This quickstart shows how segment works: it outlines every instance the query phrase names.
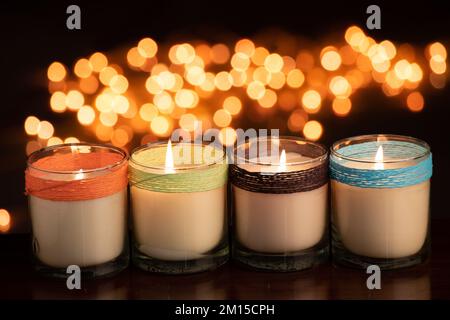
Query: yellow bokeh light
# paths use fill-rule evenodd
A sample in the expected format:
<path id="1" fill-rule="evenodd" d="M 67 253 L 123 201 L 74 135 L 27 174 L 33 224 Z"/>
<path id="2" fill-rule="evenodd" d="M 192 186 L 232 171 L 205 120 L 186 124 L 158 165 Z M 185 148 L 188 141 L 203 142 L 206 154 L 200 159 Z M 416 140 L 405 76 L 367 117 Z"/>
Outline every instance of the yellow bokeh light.
<path id="1" fill-rule="evenodd" d="M 412 76 L 412 68 L 410 64 L 406 59 L 402 59 L 397 62 L 394 67 L 394 70 L 397 77 L 402 80 L 406 80 Z"/>
<path id="2" fill-rule="evenodd" d="M 300 88 L 304 82 L 306 80 L 302 71 L 298 69 L 293 69 L 288 73 L 286 81 L 288 86 L 289 86 L 292 88 Z"/>
<path id="3" fill-rule="evenodd" d="M 323 133 L 323 128 L 321 124 L 317 121 L 316 120 L 307 121 L 303 128 L 303 133 L 306 139 L 314 141 L 319 140 Z"/>
<path id="4" fill-rule="evenodd" d="M 286 75 L 291 71 L 295 69 L 296 67 L 296 60 L 289 56 L 283 56 L 283 65 L 282 72 Z"/>
<path id="5" fill-rule="evenodd" d="M 65 66 L 62 63 L 58 62 L 53 62 L 48 68 L 47 72 L 47 76 L 50 81 L 58 82 L 64 80 L 67 74 Z"/>
<path id="6" fill-rule="evenodd" d="M 346 78 L 342 76 L 336 76 L 331 79 L 329 86 L 330 91 L 337 97 L 348 97 L 351 93 L 351 88 L 350 84 Z"/>
<path id="7" fill-rule="evenodd" d="M 130 103 L 126 96 L 121 95 L 117 95 L 113 97 L 112 102 L 112 109 L 115 113 L 123 115 L 124 114 L 127 112 L 130 106 Z"/>
<path id="8" fill-rule="evenodd" d="M 223 109 L 224 109 L 230 113 L 231 115 L 235 115 L 239 114 L 242 108 L 242 104 L 239 98 L 235 96 L 230 96 L 226 98 L 223 103 Z"/>
<path id="9" fill-rule="evenodd" d="M 92 75 L 89 77 L 80 79 L 79 84 L 80 90 L 84 93 L 88 94 L 92 94 L 96 92 L 99 86 L 99 83 L 96 77 Z"/>
<path id="10" fill-rule="evenodd" d="M 114 130 L 113 131 L 111 138 L 111 142 L 112 142 L 114 146 L 120 147 L 124 147 L 129 141 L 129 137 L 130 138 L 126 130 L 122 128 L 118 128 Z"/>
<path id="11" fill-rule="evenodd" d="M 10 226 L 11 221 L 11 217 L 9 212 L 5 209 L 0 209 L 0 231 L 8 231 Z"/>
<path id="12" fill-rule="evenodd" d="M 246 91 L 247 91 L 248 96 L 252 99 L 257 100 L 263 97 L 265 93 L 266 89 L 263 83 L 259 81 L 252 81 L 248 86 Z"/>
<path id="13" fill-rule="evenodd" d="M 322 50 L 321 57 L 321 63 L 324 69 L 328 70 L 329 71 L 335 71 L 335 70 L 339 69 L 340 65 L 341 65 L 342 61 L 341 57 L 337 51 L 334 47 L 327 47 Z"/>
<path id="14" fill-rule="evenodd" d="M 214 83 L 217 88 L 218 89 L 222 91 L 228 91 L 232 86 L 233 79 L 229 73 L 225 71 L 220 71 L 215 77 Z"/>
<path id="15" fill-rule="evenodd" d="M 196 55 L 202 59 L 204 61 L 205 65 L 207 65 L 211 63 L 211 48 L 206 44 L 200 44 L 195 47 L 195 49 Z"/>
<path id="16" fill-rule="evenodd" d="M 125 76 L 121 75 L 114 75 L 111 79 L 109 83 L 109 85 L 111 89 L 114 93 L 121 94 L 126 92 L 128 88 L 129 84 L 127 79 Z"/>
<path id="17" fill-rule="evenodd" d="M 228 47 L 224 44 L 217 44 L 211 47 L 211 61 L 216 64 L 223 64 L 227 62 L 230 56 L 230 53 Z"/>
<path id="18" fill-rule="evenodd" d="M 277 95 L 275 91 L 268 89 L 266 89 L 264 94 L 263 97 L 259 98 L 258 101 L 259 105 L 264 108 L 271 108 L 276 104 L 277 100 Z"/>
<path id="19" fill-rule="evenodd" d="M 60 113 L 65 111 L 66 109 L 66 94 L 60 91 L 56 91 L 51 95 L 50 102 L 51 109 L 55 112 Z"/>
<path id="20" fill-rule="evenodd" d="M 137 47 L 132 47 L 127 53 L 127 61 L 129 65 L 136 68 L 141 67 L 145 64 L 146 60 L 146 58 L 141 55 L 140 54 Z"/>
<path id="21" fill-rule="evenodd" d="M 215 90 L 215 76 L 213 73 L 209 72 L 208 72 L 206 73 L 205 74 L 205 80 L 200 86 L 201 89 L 206 92 L 211 92 Z"/>
<path id="22" fill-rule="evenodd" d="M 213 119 L 214 123 L 219 127 L 228 127 L 232 120 L 232 118 L 230 114 L 227 110 L 222 109 L 218 109 L 214 114 Z"/>
<path id="23" fill-rule="evenodd" d="M 68 144 L 69 143 L 78 143 L 81 141 L 78 138 L 74 137 L 67 137 L 64 141 L 64 143 Z"/>
<path id="24" fill-rule="evenodd" d="M 203 68 L 202 68 L 198 66 L 192 66 L 187 69 L 185 78 L 190 84 L 195 85 L 201 85 L 206 79 L 206 75 Z"/>
<path id="25" fill-rule="evenodd" d="M 197 104 L 199 100 L 199 98 L 196 92 L 192 90 L 188 89 L 181 89 L 176 93 L 175 97 L 175 101 L 178 106 L 184 108 L 194 108 Z"/>
<path id="26" fill-rule="evenodd" d="M 187 113 L 189 114 L 184 114 L 180 117 L 179 124 L 181 128 L 189 132 L 191 132 L 195 130 L 198 124 L 198 122 L 196 116 L 193 114 Z"/>
<path id="27" fill-rule="evenodd" d="M 407 79 L 411 82 L 419 82 L 422 80 L 423 76 L 423 72 L 420 66 L 416 63 L 412 63 L 411 66 L 411 76 Z"/>
<path id="28" fill-rule="evenodd" d="M 47 146 L 52 146 L 56 145 L 63 144 L 63 140 L 61 138 L 57 137 L 52 137 L 47 140 Z"/>
<path id="29" fill-rule="evenodd" d="M 105 126 L 101 123 L 100 123 L 96 125 L 95 132 L 96 136 L 99 140 L 104 142 L 109 141 L 110 141 L 112 136 L 113 130 L 113 128 L 108 126 Z"/>
<path id="30" fill-rule="evenodd" d="M 271 79 L 272 75 L 265 67 L 262 66 L 257 68 L 253 71 L 253 77 L 252 75 L 253 80 L 258 81 L 264 84 L 268 84 Z"/>
<path id="31" fill-rule="evenodd" d="M 147 80 L 146 79 L 145 86 L 148 92 L 154 95 L 159 94 L 163 92 L 163 84 L 161 80 L 160 80 L 158 76 L 150 76 Z"/>
<path id="32" fill-rule="evenodd" d="M 66 106 L 71 110 L 77 110 L 83 106 L 85 100 L 83 95 L 80 91 L 76 90 L 72 90 L 67 93 L 65 101 Z"/>
<path id="33" fill-rule="evenodd" d="M 404 83 L 404 80 L 399 78 L 394 70 L 390 70 L 392 71 L 387 72 L 386 77 L 386 83 L 390 88 L 394 89 L 398 89 L 402 87 Z"/>
<path id="34" fill-rule="evenodd" d="M 145 38 L 141 40 L 140 40 L 138 44 L 137 49 L 140 55 L 145 58 L 150 58 L 155 56 L 157 52 L 158 48 L 157 44 L 153 39 L 149 38 Z"/>
<path id="35" fill-rule="evenodd" d="M 183 64 L 188 64 L 194 61 L 195 56 L 195 50 L 193 46 L 187 43 L 185 43 L 178 46 L 177 47 L 175 52 L 175 56 L 177 61 Z"/>
<path id="36" fill-rule="evenodd" d="M 416 112 L 422 111 L 424 107 L 424 99 L 421 93 L 417 91 L 415 91 L 408 94 L 406 102 L 407 102 L 407 106 L 411 111 Z"/>
<path id="37" fill-rule="evenodd" d="M 38 134 L 40 126 L 40 121 L 37 117 L 33 116 L 28 116 L 25 121 L 24 124 L 24 128 L 27 135 L 32 135 L 30 136 L 36 135 Z"/>
<path id="38" fill-rule="evenodd" d="M 235 143 L 237 139 L 237 135 L 236 131 L 233 128 L 229 127 L 225 127 L 227 128 L 222 128 L 219 133 L 219 139 L 223 146 L 231 146 Z"/>
<path id="39" fill-rule="evenodd" d="M 153 101 L 154 105 L 158 108 L 160 112 L 165 113 L 169 113 L 173 110 L 174 106 L 174 103 L 172 98 L 170 94 L 166 92 L 161 93 L 154 96 Z"/>
<path id="40" fill-rule="evenodd" d="M 53 136 L 54 132 L 54 128 L 52 124 L 50 122 L 46 121 L 41 121 L 39 126 L 38 133 L 38 137 L 45 140 L 50 138 Z"/>
<path id="41" fill-rule="evenodd" d="M 116 113 L 112 112 L 101 112 L 99 116 L 100 121 L 103 125 L 108 127 L 112 127 L 117 123 L 118 119 L 118 117 Z"/>
<path id="42" fill-rule="evenodd" d="M 346 116 L 351 110 L 352 104 L 350 99 L 346 98 L 335 98 L 332 103 L 332 108 L 334 113 L 339 116 Z"/>
<path id="43" fill-rule="evenodd" d="M 281 71 L 283 67 L 284 63 L 283 58 L 278 54 L 274 53 L 267 56 L 264 61 L 264 65 L 266 69 L 272 73 L 276 73 Z"/>
<path id="44" fill-rule="evenodd" d="M 110 82 L 113 77 L 118 74 L 116 70 L 112 67 L 111 66 L 107 66 L 100 71 L 99 78 L 102 84 L 105 85 L 109 85 Z"/>
<path id="45" fill-rule="evenodd" d="M 302 104 L 305 110 L 310 113 L 314 113 L 318 112 L 321 106 L 321 97 L 319 93 L 315 90 L 309 90 L 305 92 L 304 93 L 302 97 Z"/>
<path id="46" fill-rule="evenodd" d="M 89 61 L 92 67 L 92 70 L 95 72 L 99 72 L 108 65 L 108 60 L 106 56 L 102 53 L 100 52 L 96 52 L 90 56 Z"/>
<path id="47" fill-rule="evenodd" d="M 95 113 L 94 109 L 90 106 L 87 106 L 87 105 L 80 108 L 77 113 L 77 117 L 80 124 L 87 126 L 93 123 L 95 119 Z"/>
<path id="48" fill-rule="evenodd" d="M 92 74 L 93 68 L 89 60 L 84 58 L 82 58 L 77 61 L 74 67 L 74 74 L 80 78 L 87 78 Z"/>
<path id="49" fill-rule="evenodd" d="M 446 62 L 441 59 L 441 56 L 437 55 L 436 57 L 436 55 L 431 58 L 429 63 L 430 65 L 430 67 L 433 73 L 438 74 L 443 74 L 445 73 L 447 68 L 446 63 Z"/>
<path id="50" fill-rule="evenodd" d="M 286 78 L 283 72 L 279 71 L 281 72 L 272 73 L 271 76 L 270 81 L 269 79 L 268 85 L 272 88 L 277 90 L 282 88 L 285 84 L 286 82 Z"/>
<path id="51" fill-rule="evenodd" d="M 392 60 L 396 55 L 397 53 L 397 51 L 395 46 L 391 41 L 387 40 L 383 40 L 379 45 L 383 47 L 386 53 L 388 59 Z"/>
<path id="52" fill-rule="evenodd" d="M 257 47 L 255 50 L 255 51 L 251 58 L 252 61 L 255 65 L 260 66 L 264 65 L 265 61 L 265 60 L 269 54 L 269 52 L 266 48 L 262 47 Z"/>
<path id="53" fill-rule="evenodd" d="M 234 69 L 233 68 L 230 72 L 230 74 L 232 78 L 232 85 L 236 87 L 242 87 L 245 83 L 247 79 L 247 75 L 246 72 L 241 72 Z"/>
<path id="54" fill-rule="evenodd" d="M 429 46 L 428 51 L 430 57 L 438 57 L 437 61 L 438 60 L 445 61 L 447 57 L 447 51 L 445 47 L 442 43 L 438 42 L 434 42 Z"/>
<path id="55" fill-rule="evenodd" d="M 151 130 L 157 135 L 160 136 L 164 136 L 168 134 L 170 128 L 170 124 L 167 118 L 163 116 L 156 116 L 152 121 L 150 125 Z"/>
<path id="56" fill-rule="evenodd" d="M 235 46 L 235 52 L 244 54 L 248 57 L 250 57 L 254 54 L 255 50 L 255 46 L 253 42 L 249 39 L 242 39 L 238 41 Z"/>
<path id="57" fill-rule="evenodd" d="M 155 106 L 151 103 L 146 103 L 142 105 L 139 110 L 139 114 L 142 119 L 149 122 L 153 120 L 158 114 L 159 113 L 157 107 Z"/>
<path id="58" fill-rule="evenodd" d="M 352 41 L 354 41 L 354 37 L 357 35 L 364 35 L 363 31 L 359 27 L 355 26 L 352 26 L 348 28 L 345 33 L 345 38 L 346 42 L 352 45 Z"/>
<path id="59" fill-rule="evenodd" d="M 245 54 L 241 52 L 236 52 L 232 57 L 231 61 L 231 65 L 235 70 L 240 71 L 244 71 L 248 68 L 250 64 L 250 60 L 248 56 Z"/>

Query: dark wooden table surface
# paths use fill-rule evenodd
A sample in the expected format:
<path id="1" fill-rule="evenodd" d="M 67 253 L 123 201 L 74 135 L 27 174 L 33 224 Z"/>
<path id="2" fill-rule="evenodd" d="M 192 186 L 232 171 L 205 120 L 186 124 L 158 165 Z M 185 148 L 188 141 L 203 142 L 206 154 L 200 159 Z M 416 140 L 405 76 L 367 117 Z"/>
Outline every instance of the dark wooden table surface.
<path id="1" fill-rule="evenodd" d="M 306 271 L 279 274 L 253 271 L 230 262 L 215 271 L 185 276 L 171 276 L 147 273 L 131 267 L 111 278 L 86 281 L 82 281 L 82 289 L 69 291 L 66 287 L 65 281 L 41 277 L 32 271 L 29 253 L 29 235 L 21 233 L 0 234 L 0 299 L 450 299 L 450 220 L 432 220 L 432 256 L 428 263 L 408 269 L 382 272 L 381 290 L 368 290 L 366 286 L 367 275 L 364 270 L 356 270 L 332 266 L 328 264 Z"/>

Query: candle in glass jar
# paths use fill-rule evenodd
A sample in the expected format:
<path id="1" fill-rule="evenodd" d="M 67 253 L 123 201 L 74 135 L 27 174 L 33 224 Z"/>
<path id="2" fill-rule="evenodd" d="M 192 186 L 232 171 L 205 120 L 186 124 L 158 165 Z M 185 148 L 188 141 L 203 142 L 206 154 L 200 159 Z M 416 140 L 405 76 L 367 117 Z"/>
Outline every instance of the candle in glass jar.
<path id="1" fill-rule="evenodd" d="M 173 146 L 170 142 L 166 145 L 160 143 L 142 147 L 133 152 L 130 165 L 130 180 L 133 218 L 134 250 L 138 266 L 147 270 L 171 273 L 185 273 L 208 269 L 213 266 L 194 262 L 209 259 L 219 247 L 224 249 L 222 253 L 226 259 L 226 199 L 227 164 L 224 159 L 224 151 L 205 145 L 180 143 Z M 180 266 L 186 261 L 192 261 L 192 268 Z"/>
<path id="2" fill-rule="evenodd" d="M 126 224 L 127 172 L 127 158 L 125 152 L 117 148 L 91 144 L 71 144 L 54 146 L 38 151 L 30 156 L 26 173 L 26 189 L 29 196 L 29 206 L 32 224 L 34 253 L 42 268 L 48 268 L 51 274 L 51 269 L 66 268 L 70 265 L 77 265 L 83 268 L 99 266 L 113 261 L 125 253 Z M 120 263 L 116 263 L 114 268 L 105 267 L 103 271 L 98 269 L 90 273 L 94 275 L 102 275 L 113 271 L 117 271 L 117 267 L 123 268 L 127 266 L 126 258 Z"/>
<path id="3" fill-rule="evenodd" d="M 311 248 L 320 243 L 324 237 L 327 221 L 327 199 L 326 150 L 318 145 L 300 140 L 279 139 L 281 155 L 267 156 L 260 156 L 231 166 L 231 180 L 233 188 L 235 240 L 239 248 L 263 255 L 295 256 L 295 254 Z M 305 264 L 281 265 L 277 263 L 270 266 L 270 262 L 262 266 L 259 262 L 252 265 L 256 267 L 281 270 L 305 268 Z M 255 261 L 246 259 L 246 263 L 251 264 Z M 250 147 L 245 145 L 240 148 Z"/>
<path id="4" fill-rule="evenodd" d="M 386 268 L 393 268 L 410 265 L 422 260 L 427 253 L 425 249 L 428 235 L 429 205 L 429 197 L 431 170 L 431 155 L 426 144 L 414 138 L 390 135 L 364 136 L 351 138 L 346 142 L 339 141 L 332 147 L 331 175 L 333 218 L 334 231 L 333 236 L 333 247 L 339 252 L 336 258 L 360 263 L 377 263 Z M 341 250 L 347 251 L 359 257 L 358 259 L 347 257 Z"/>

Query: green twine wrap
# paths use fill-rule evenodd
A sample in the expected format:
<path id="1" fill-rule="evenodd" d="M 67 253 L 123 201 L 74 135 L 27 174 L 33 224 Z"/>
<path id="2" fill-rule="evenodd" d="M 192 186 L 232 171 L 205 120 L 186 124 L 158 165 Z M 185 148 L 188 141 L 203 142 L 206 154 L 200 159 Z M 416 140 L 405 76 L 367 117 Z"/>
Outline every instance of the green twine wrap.
<path id="1" fill-rule="evenodd" d="M 130 185 L 143 189 L 158 192 L 170 193 L 197 192 L 207 191 L 219 188 L 225 185 L 227 181 L 228 168 L 223 151 L 211 146 L 198 144 L 179 143 L 172 148 L 174 163 L 174 173 L 165 173 L 165 159 L 167 151 L 167 144 L 155 144 L 142 147 L 133 152 L 129 166 L 129 177 Z"/>

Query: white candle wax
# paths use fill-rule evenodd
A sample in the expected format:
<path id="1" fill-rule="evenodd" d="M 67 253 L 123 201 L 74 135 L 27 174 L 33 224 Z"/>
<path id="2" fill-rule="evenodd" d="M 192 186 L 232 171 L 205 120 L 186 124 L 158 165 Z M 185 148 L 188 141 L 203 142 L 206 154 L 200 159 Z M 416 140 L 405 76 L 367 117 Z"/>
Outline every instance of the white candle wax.
<path id="1" fill-rule="evenodd" d="M 108 262 L 118 257 L 123 250 L 126 228 L 126 201 L 127 193 L 125 188 L 124 190 L 102 198 L 76 201 L 57 201 L 42 199 L 29 194 L 29 203 L 32 222 L 33 234 L 37 242 L 37 250 L 36 254 L 40 261 L 49 266 L 65 268 L 70 265 L 77 265 L 81 267 L 93 266 Z"/>
<path id="2" fill-rule="evenodd" d="M 254 251 L 266 253 L 277 253 L 294 252 L 312 247 L 322 239 L 327 220 L 326 216 L 327 210 L 327 195 L 328 185 L 310 191 L 285 194 L 273 194 L 252 192 L 233 186 L 235 206 L 235 221 L 238 240 L 244 246 Z M 272 166 L 263 166 L 251 163 L 239 164 L 239 167 L 252 172 L 280 172 L 280 167 L 282 167 L 282 172 L 289 172 L 309 169 L 315 164 L 301 164 L 289 165 L 289 163 L 295 163 L 312 159 L 290 151 L 286 156 L 286 166 L 281 166 L 279 162 L 275 162 Z M 269 158 L 260 158 L 258 162 L 271 163 Z"/>
<path id="3" fill-rule="evenodd" d="M 152 257 L 163 260 L 174 261 L 189 260 L 200 258 L 207 252 L 217 246 L 223 236 L 225 219 L 225 208 L 226 190 L 225 186 L 217 189 L 201 192 L 179 193 L 168 193 L 151 191 L 132 186 L 131 191 L 134 235 L 140 251 Z"/>

